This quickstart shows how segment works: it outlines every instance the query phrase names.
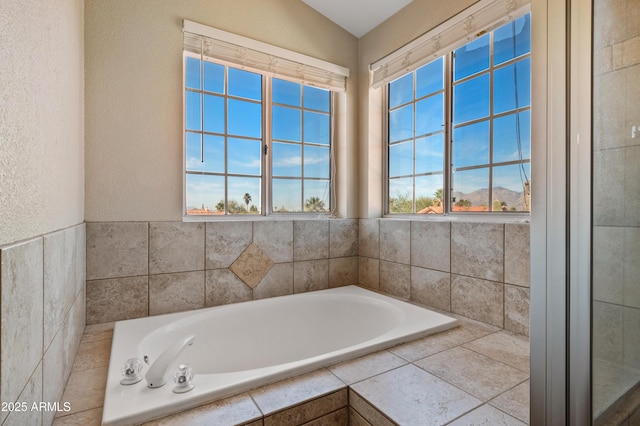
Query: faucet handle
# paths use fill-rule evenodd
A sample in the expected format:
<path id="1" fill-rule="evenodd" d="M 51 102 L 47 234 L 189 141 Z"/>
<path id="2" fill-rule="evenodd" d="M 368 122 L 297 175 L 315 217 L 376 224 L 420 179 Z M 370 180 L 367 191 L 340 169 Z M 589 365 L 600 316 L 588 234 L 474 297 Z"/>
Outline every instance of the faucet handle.
<path id="1" fill-rule="evenodd" d="M 123 385 L 131 385 L 137 383 L 143 379 L 141 374 L 143 367 L 142 361 L 137 358 L 131 358 L 124 362 L 121 368 L 121 372 L 123 376 L 120 382 Z"/>
<path id="2" fill-rule="evenodd" d="M 192 368 L 187 364 L 181 364 L 178 368 L 174 375 L 174 383 L 176 384 L 173 389 L 173 393 L 184 393 L 191 390 L 196 386 L 193 382 L 193 378 L 194 376 Z"/>

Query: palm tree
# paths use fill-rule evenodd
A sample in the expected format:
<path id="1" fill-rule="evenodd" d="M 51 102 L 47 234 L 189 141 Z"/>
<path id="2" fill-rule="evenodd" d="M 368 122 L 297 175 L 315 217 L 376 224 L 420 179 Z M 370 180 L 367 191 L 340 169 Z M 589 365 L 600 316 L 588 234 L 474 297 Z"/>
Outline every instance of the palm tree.
<path id="1" fill-rule="evenodd" d="M 309 211 L 323 211 L 324 209 L 324 201 L 319 198 L 320 197 L 313 196 L 311 197 L 305 201 L 305 208 Z"/>
<path id="2" fill-rule="evenodd" d="M 243 197 L 244 203 L 245 201 L 247 212 L 249 209 L 249 204 L 252 200 L 252 198 L 250 194 L 249 193 L 245 193 Z"/>

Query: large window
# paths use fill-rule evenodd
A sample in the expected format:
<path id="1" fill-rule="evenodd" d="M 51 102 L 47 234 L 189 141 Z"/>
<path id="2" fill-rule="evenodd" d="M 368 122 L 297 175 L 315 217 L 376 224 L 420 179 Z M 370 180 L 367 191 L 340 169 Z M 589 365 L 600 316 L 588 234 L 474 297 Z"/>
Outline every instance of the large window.
<path id="1" fill-rule="evenodd" d="M 236 68 L 185 54 L 185 207 L 187 215 L 261 214 L 279 212 L 327 212 L 331 210 L 330 182 L 331 172 L 331 91 Z M 271 94 L 271 98 L 265 99 L 265 93 Z"/>
<path id="2" fill-rule="evenodd" d="M 527 14 L 498 28 L 447 54 L 389 83 L 387 87 L 388 108 L 387 195 L 387 213 L 396 213 L 499 212 L 528 212 L 530 206 L 530 15 Z"/>

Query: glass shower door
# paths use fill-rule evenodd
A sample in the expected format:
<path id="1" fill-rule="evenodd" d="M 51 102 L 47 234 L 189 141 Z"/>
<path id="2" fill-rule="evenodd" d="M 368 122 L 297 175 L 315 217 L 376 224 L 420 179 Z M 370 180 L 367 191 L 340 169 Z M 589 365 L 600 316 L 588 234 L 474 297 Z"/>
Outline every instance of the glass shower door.
<path id="1" fill-rule="evenodd" d="M 592 417 L 595 424 L 622 424 L 634 415 L 640 423 L 640 412 L 632 402 L 634 393 L 640 394 L 640 276 L 640 0 L 593 0 L 593 77 L 592 228 Z"/>

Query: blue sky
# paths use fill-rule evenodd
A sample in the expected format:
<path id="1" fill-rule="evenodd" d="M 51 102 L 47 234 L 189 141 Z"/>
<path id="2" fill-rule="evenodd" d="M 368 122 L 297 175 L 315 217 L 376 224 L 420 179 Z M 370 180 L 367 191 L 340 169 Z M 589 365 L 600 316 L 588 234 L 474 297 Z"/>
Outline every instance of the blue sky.
<path id="1" fill-rule="evenodd" d="M 250 193 L 252 200 L 250 204 L 260 208 L 261 198 L 263 122 L 262 78 L 257 74 L 229 67 L 226 83 L 224 66 L 205 62 L 203 80 L 205 91 L 213 93 L 186 92 L 186 146 L 186 170 L 229 174 L 226 183 L 229 202 L 234 201 L 244 206 L 244 193 Z M 307 198 L 318 197 L 329 207 L 330 141 L 330 92 L 279 79 L 272 79 L 273 106 L 271 112 L 271 150 L 267 159 L 270 163 L 274 179 L 272 185 L 274 208 L 301 211 Z M 187 174 L 187 207 L 206 207 L 212 210 L 224 198 L 225 180 L 223 176 Z M 186 67 L 186 87 L 200 90 L 200 60 L 188 57 Z"/>

